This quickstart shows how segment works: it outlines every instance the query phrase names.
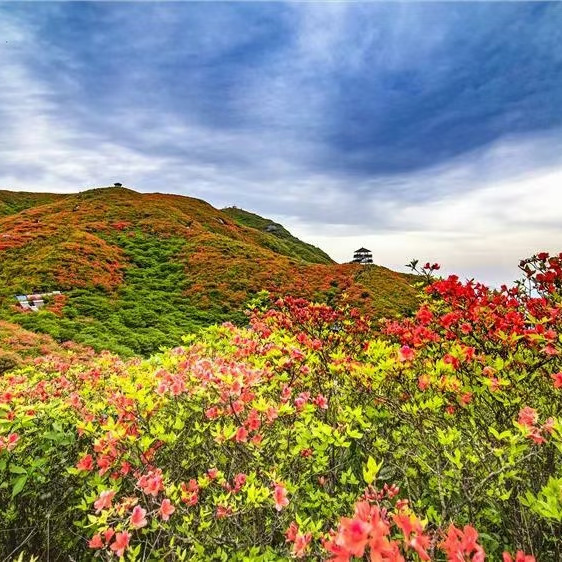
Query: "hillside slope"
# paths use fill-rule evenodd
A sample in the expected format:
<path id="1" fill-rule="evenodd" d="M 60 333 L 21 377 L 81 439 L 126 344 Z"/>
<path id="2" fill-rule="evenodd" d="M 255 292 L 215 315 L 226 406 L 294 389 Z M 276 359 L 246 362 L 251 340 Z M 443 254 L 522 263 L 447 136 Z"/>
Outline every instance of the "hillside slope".
<path id="1" fill-rule="evenodd" d="M 23 210 L 40 205 L 58 200 L 66 196 L 61 194 L 45 193 L 19 192 L 0 190 L 0 217 L 17 213 Z"/>
<path id="2" fill-rule="evenodd" d="M 313 263 L 331 264 L 335 262 L 322 250 L 310 244 L 303 242 L 294 236 L 280 224 L 271 220 L 245 210 L 235 207 L 229 207 L 221 210 L 230 216 L 234 221 L 240 225 L 256 229 L 264 233 L 275 237 L 275 244 L 268 238 L 264 245 L 269 248 L 278 253 L 292 257 L 300 257 L 306 261 Z"/>
<path id="3" fill-rule="evenodd" d="M 174 195 L 142 194 L 126 188 L 101 188 L 53 199 L 0 219 L 0 317 L 32 330 L 49 334 L 58 341 L 73 340 L 100 349 L 109 349 L 124 355 L 153 353 L 162 346 L 179 344 L 183 335 L 214 323 L 228 320 L 245 323 L 244 310 L 249 299 L 264 289 L 278 295 L 290 294 L 331 302 L 346 293 L 350 302 L 376 316 L 390 315 L 410 309 L 415 303 L 415 292 L 408 277 L 383 268 L 372 269 L 367 276 L 365 267 L 349 264 L 313 263 L 321 254 L 310 256 L 310 246 L 290 236 L 290 246 L 276 247 L 280 239 L 273 234 L 240 224 L 229 215 L 198 199 Z M 63 292 L 39 312 L 23 312 L 16 304 L 14 295 L 53 291 Z M 285 254 L 293 247 L 294 255 Z"/>

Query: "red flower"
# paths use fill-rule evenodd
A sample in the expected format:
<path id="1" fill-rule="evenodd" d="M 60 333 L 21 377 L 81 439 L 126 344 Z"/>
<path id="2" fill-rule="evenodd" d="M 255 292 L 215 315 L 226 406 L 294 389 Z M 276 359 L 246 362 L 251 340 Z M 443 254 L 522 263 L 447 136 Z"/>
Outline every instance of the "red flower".
<path id="1" fill-rule="evenodd" d="M 141 488 L 145 494 L 155 497 L 158 495 L 159 491 L 163 490 L 164 488 L 161 475 L 159 471 L 152 471 L 147 474 L 142 476 L 137 482 L 137 486 Z"/>
<path id="2" fill-rule="evenodd" d="M 431 381 L 429 376 L 424 374 L 425 375 L 421 375 L 418 379 L 418 386 L 420 390 L 425 391 L 429 386 Z"/>
<path id="3" fill-rule="evenodd" d="M 96 513 L 98 513 L 104 509 L 109 509 L 112 505 L 112 500 L 114 497 L 116 492 L 112 490 L 108 490 L 102 492 L 99 497 L 94 503 L 94 508 L 96 509 Z"/>
<path id="4" fill-rule="evenodd" d="M 248 431 L 243 427 L 239 427 L 234 437 L 237 442 L 246 442 L 248 437 Z"/>
<path id="5" fill-rule="evenodd" d="M 451 524 L 449 527 L 446 538 L 441 547 L 447 554 L 449 561 L 453 562 L 466 560 L 465 555 L 472 556 L 470 560 L 473 562 L 484 562 L 485 557 L 485 553 L 482 547 L 477 544 L 478 534 L 476 530 L 467 524 L 462 531 Z"/>
<path id="6" fill-rule="evenodd" d="M 12 451 L 15 447 L 19 439 L 19 435 L 16 433 L 12 433 L 8 435 L 7 439 L 0 439 L 0 449 L 2 448 L 2 444 L 8 451 Z"/>
<path id="7" fill-rule="evenodd" d="M 222 519 L 227 517 L 231 515 L 232 513 L 232 508 L 229 506 L 224 506 L 220 505 L 217 507 L 216 514 L 216 518 L 218 519 Z"/>
<path id="8" fill-rule="evenodd" d="M 399 353 L 399 360 L 404 362 L 411 361 L 414 359 L 415 354 L 413 349 L 406 345 L 405 345 L 400 348 Z"/>
<path id="9" fill-rule="evenodd" d="M 287 491 L 285 487 L 280 484 L 276 484 L 274 489 L 273 496 L 274 496 L 275 508 L 279 511 L 288 505 L 289 501 L 287 497 Z"/>
<path id="10" fill-rule="evenodd" d="M 96 533 L 88 543 L 89 548 L 96 549 L 102 548 L 103 544 L 102 539 L 100 533 Z"/>
<path id="11" fill-rule="evenodd" d="M 287 543 L 288 542 L 294 542 L 298 533 L 299 528 L 295 521 L 292 521 L 287 529 L 285 533 Z"/>
<path id="12" fill-rule="evenodd" d="M 518 418 L 518 423 L 525 426 L 529 427 L 533 427 L 537 421 L 538 417 L 536 410 L 527 406 L 520 410 Z"/>
<path id="13" fill-rule="evenodd" d="M 136 528 L 141 528 L 147 525 L 146 510 L 137 505 L 133 510 L 130 519 L 131 525 Z"/>
<path id="14" fill-rule="evenodd" d="M 323 409 L 328 409 L 328 402 L 326 398 L 326 397 L 321 394 L 314 399 L 314 401 L 315 405 L 320 408 Z"/>
<path id="15" fill-rule="evenodd" d="M 504 562 L 536 562 L 535 557 L 531 555 L 527 555 L 522 551 L 517 551 L 514 560 L 508 552 L 504 552 L 502 557 Z"/>
<path id="16" fill-rule="evenodd" d="M 167 521 L 171 515 L 175 512 L 175 508 L 172 504 L 170 500 L 167 498 L 162 501 L 159 511 L 160 517 L 161 515 L 162 520 Z"/>
<path id="17" fill-rule="evenodd" d="M 77 464 L 76 467 L 78 470 L 87 471 L 91 471 L 94 467 L 94 465 L 92 455 L 88 454 L 84 456 L 83 456 Z"/>
<path id="18" fill-rule="evenodd" d="M 294 541 L 293 550 L 293 555 L 297 558 L 302 558 L 305 556 L 306 550 L 312 538 L 312 534 L 310 532 L 305 534 L 297 534 Z"/>
<path id="19" fill-rule="evenodd" d="M 559 373 L 552 374 L 551 376 L 552 380 L 553 378 L 554 388 L 562 388 L 562 372 L 557 372 Z"/>
<path id="20" fill-rule="evenodd" d="M 340 525 L 340 529 L 339 534 L 342 546 L 346 549 L 349 554 L 353 556 L 362 557 L 368 542 L 370 533 L 372 528 L 371 524 L 357 517 L 355 518 L 342 518 Z"/>
<path id="21" fill-rule="evenodd" d="M 126 531 L 116 533 L 114 542 L 111 544 L 110 548 L 114 551 L 117 556 L 123 556 L 124 552 L 129 545 L 130 537 L 131 537 L 130 533 Z"/>

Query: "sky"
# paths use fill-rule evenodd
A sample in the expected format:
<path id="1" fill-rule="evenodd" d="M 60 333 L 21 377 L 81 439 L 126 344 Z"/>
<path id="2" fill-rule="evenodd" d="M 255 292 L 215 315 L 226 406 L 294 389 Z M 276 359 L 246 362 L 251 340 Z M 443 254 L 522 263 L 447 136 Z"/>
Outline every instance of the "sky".
<path id="1" fill-rule="evenodd" d="M 496 285 L 517 278 L 517 260 L 541 250 L 562 251 L 562 3 L 530 2 L 222 3 L 0 2 L 0 189 L 69 192 L 121 182 L 137 191 L 177 193 L 202 198 L 217 207 L 235 205 L 277 220 L 298 236 L 323 248 L 338 262 L 348 261 L 358 246 L 371 248 L 375 262 L 402 271 L 411 258 L 442 263 L 443 270 Z"/>

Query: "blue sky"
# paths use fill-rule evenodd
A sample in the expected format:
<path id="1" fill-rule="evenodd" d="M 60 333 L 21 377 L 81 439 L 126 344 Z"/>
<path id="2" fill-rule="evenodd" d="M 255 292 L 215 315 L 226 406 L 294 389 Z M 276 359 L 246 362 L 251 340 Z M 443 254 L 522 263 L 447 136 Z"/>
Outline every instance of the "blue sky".
<path id="1" fill-rule="evenodd" d="M 1 188 L 69 192 L 119 181 L 141 191 L 175 192 L 203 198 L 217 206 L 235 204 L 282 221 L 295 233 L 322 246 L 337 260 L 345 262 L 357 245 L 371 246 L 377 262 L 399 268 L 413 257 L 441 262 L 449 269 L 494 283 L 514 278 L 517 259 L 542 248 L 562 251 L 562 3 L 181 3 L 0 3 L 0 184 Z"/>

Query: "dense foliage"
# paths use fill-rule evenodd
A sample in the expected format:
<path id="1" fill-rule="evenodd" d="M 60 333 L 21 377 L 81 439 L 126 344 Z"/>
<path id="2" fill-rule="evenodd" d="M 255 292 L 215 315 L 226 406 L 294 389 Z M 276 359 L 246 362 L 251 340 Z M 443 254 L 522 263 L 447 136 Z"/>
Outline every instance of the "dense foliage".
<path id="1" fill-rule="evenodd" d="M 285 560 L 291 558 L 344 561 L 362 557 L 373 561 L 436 560 L 481 562 L 485 559 L 524 562 L 562 560 L 562 456 L 561 408 L 562 256 L 539 255 L 523 262 L 527 282 L 497 291 L 453 277 L 431 280 L 436 267 L 429 264 L 419 271 L 429 279 L 423 303 L 414 317 L 387 322 L 381 336 L 355 308 L 334 308 L 293 298 L 278 299 L 267 308 L 254 307 L 247 329 L 228 324 L 207 329 L 200 336 L 147 360 L 122 360 L 109 354 L 79 360 L 43 357 L 30 367 L 8 372 L 0 379 L 0 527 L 4 537 L 0 551 L 4 557 L 31 556 L 54 560 L 123 557 L 128 560 Z"/>
<path id="2" fill-rule="evenodd" d="M 171 346 L 181 343 L 181 336 L 225 320 L 243 324 L 245 304 L 263 288 L 274 293 L 292 294 L 328 303 L 346 292 L 351 301 L 373 316 L 391 315 L 413 309 L 416 303 L 415 292 L 408 277 L 377 266 L 370 268 L 369 275 L 358 265 L 336 265 L 321 251 L 293 237 L 284 229 L 271 233 L 237 222 L 230 216 L 197 199 L 172 195 L 144 194 L 120 188 L 92 190 L 49 200 L 47 195 L 3 192 L 4 201 L 13 209 L 26 203 L 28 209 L 0 219 L 0 318 L 49 335 L 61 342 L 69 339 L 126 356 L 152 354 L 164 345 Z M 15 295 L 53 291 L 62 291 L 64 296 L 40 313 L 27 313 L 15 306 Z M 254 221 L 261 218 L 246 212 Z"/>
<path id="3" fill-rule="evenodd" d="M 15 192 L 4 190 L 0 190 L 0 217 L 18 213 L 21 211 L 38 205 L 50 203 L 62 198 L 66 196 L 60 194 L 24 192 L 19 191 Z"/>

